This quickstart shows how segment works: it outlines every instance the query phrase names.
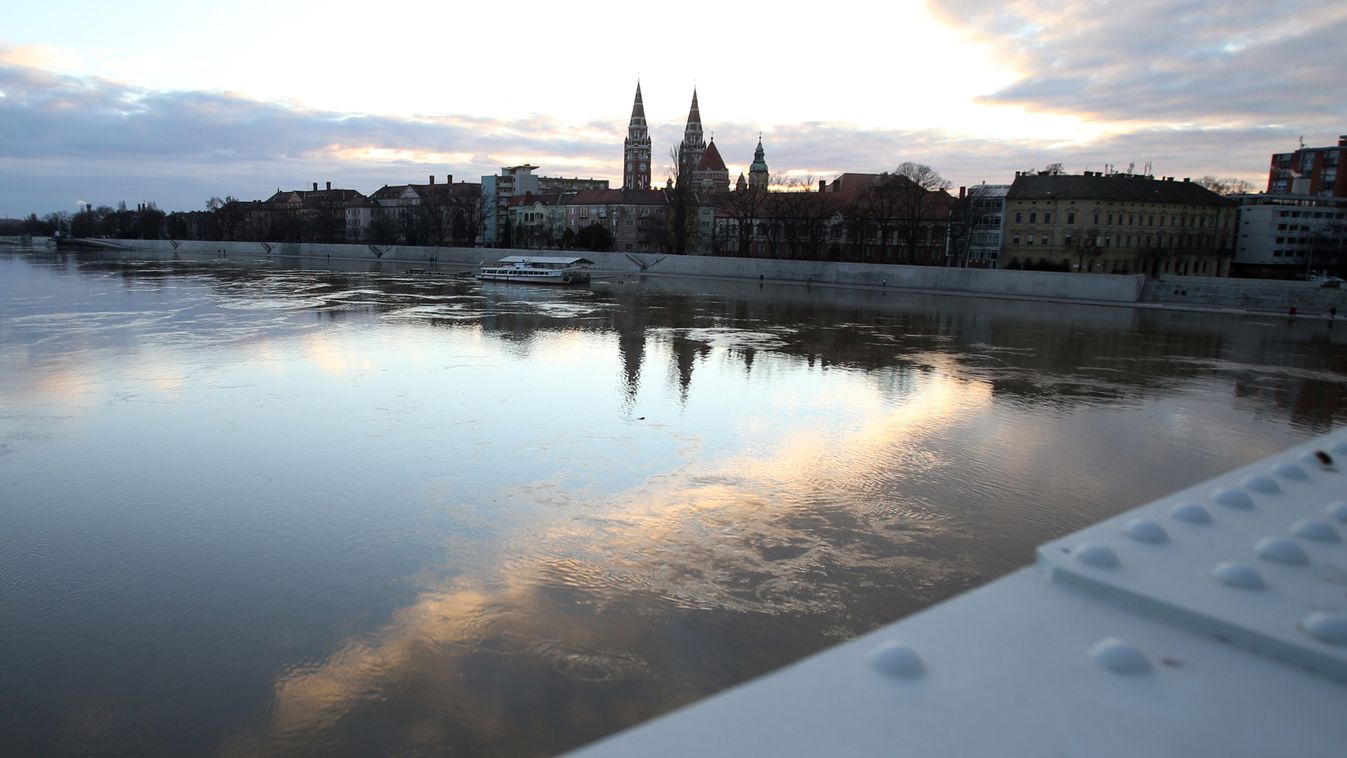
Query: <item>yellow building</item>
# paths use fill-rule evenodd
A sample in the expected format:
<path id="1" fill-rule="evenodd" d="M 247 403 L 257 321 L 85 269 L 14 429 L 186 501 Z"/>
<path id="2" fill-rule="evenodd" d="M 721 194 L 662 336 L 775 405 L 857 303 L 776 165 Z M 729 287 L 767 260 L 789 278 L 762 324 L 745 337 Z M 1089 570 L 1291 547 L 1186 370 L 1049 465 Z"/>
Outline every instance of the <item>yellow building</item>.
<path id="1" fill-rule="evenodd" d="M 1018 174 L 1007 195 L 1001 267 L 1104 273 L 1127 273 L 1226 276 L 1230 265 L 1229 238 L 1235 203 L 1189 180 L 1159 179 L 1142 175 L 1087 172 L 1081 175 L 1045 174 Z"/>

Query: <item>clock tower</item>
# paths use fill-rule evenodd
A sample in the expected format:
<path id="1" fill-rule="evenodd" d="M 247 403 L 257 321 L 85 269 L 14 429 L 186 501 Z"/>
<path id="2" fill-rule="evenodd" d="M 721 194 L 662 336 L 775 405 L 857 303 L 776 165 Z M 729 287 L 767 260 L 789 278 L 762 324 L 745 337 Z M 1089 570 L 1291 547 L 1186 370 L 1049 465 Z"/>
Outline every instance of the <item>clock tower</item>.
<path id="1" fill-rule="evenodd" d="M 644 110 L 640 85 L 638 81 L 629 127 L 628 135 L 624 143 L 624 178 L 623 189 L 650 190 L 651 174 L 651 145 Z"/>

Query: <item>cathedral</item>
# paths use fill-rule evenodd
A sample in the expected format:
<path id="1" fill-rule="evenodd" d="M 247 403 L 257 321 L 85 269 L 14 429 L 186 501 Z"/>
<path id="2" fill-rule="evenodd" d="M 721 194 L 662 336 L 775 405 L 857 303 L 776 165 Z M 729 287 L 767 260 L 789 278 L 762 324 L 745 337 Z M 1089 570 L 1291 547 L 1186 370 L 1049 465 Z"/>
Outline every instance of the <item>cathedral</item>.
<path id="1" fill-rule="evenodd" d="M 687 177 L 695 191 L 709 195 L 726 193 L 730 189 L 728 170 L 712 138 L 709 142 L 705 140 L 696 90 L 694 90 L 683 139 L 677 150 L 679 177 Z M 624 144 L 624 189 L 650 189 L 652 148 L 647 125 L 640 86 L 638 81 L 627 137 Z M 736 189 L 767 187 L 769 176 L 760 135 L 747 183 L 741 173 Z"/>

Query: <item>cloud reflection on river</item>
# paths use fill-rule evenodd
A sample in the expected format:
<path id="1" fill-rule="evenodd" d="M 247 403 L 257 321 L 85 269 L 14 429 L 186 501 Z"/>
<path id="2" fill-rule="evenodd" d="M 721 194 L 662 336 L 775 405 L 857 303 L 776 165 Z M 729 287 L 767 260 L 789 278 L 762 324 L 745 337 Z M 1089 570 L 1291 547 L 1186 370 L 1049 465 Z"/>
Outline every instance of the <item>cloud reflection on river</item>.
<path id="1" fill-rule="evenodd" d="M 971 571 L 957 551 L 942 554 L 931 545 L 948 514 L 919 499 L 900 504 L 865 496 L 894 476 L 918 476 L 947 464 L 925 441 L 954 421 L 982 414 L 991 404 L 990 387 L 933 371 L 924 373 L 901 403 L 874 390 L 874 376 L 855 374 L 839 400 L 852 406 L 851 423 L 834 429 L 821 422 L 791 431 L 769 447 L 712 460 L 695 460 L 598 503 L 548 485 L 530 496 L 557 499 L 555 506 L 569 515 L 537 533 L 519 537 L 496 561 L 471 573 L 434 581 L 375 634 L 350 639 L 324 662 L 296 667 L 278 678 L 270 724 L 231 743 L 233 752 L 275 752 L 298 746 L 349 745 L 353 731 L 396 718 L 409 752 L 452 744 L 489 745 L 506 753 L 554 750 L 558 733 L 570 741 L 591 739 L 809 651 L 794 646 L 772 656 L 737 661 L 731 653 L 752 640 L 725 638 L 719 616 L 812 616 L 838 638 L 859 632 L 845 618 L 864 575 L 879 567 L 910 579 L 913 594 Z"/>

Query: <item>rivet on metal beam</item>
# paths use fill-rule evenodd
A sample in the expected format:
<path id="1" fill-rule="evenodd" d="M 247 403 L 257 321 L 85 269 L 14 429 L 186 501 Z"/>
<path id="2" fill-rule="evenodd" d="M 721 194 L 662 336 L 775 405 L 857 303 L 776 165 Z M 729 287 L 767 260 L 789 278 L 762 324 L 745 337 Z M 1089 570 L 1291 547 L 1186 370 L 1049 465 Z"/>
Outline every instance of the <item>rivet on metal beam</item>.
<path id="1" fill-rule="evenodd" d="M 1168 534 L 1160 524 L 1150 519 L 1135 519 L 1128 524 L 1124 531 L 1127 536 L 1136 541 L 1155 544 L 1168 543 Z"/>
<path id="2" fill-rule="evenodd" d="M 1076 556 L 1080 562 L 1093 567 L 1110 569 L 1120 567 L 1120 561 L 1117 555 L 1111 548 L 1102 545 L 1086 543 L 1077 549 Z"/>
<path id="3" fill-rule="evenodd" d="M 1093 646 L 1089 652 L 1090 657 L 1110 671 L 1120 674 L 1144 674 L 1151 670 L 1150 661 L 1142 651 L 1132 644 L 1118 638 L 1106 638 Z"/>
<path id="4" fill-rule="evenodd" d="M 1339 533 L 1327 522 L 1317 519 L 1302 519 L 1293 524 L 1292 531 L 1296 536 L 1313 541 L 1327 543 L 1336 543 L 1341 541 Z"/>
<path id="5" fill-rule="evenodd" d="M 1171 516 L 1177 520 L 1198 525 L 1204 525 L 1212 523 L 1212 519 L 1210 514 L 1204 506 L 1194 503 L 1186 503 L 1175 506 L 1170 512 Z"/>
<path id="6" fill-rule="evenodd" d="M 1214 577 L 1223 584 L 1234 588 L 1252 590 L 1260 590 L 1266 587 L 1266 583 L 1258 570 L 1246 564 L 1235 562 L 1224 562 L 1215 566 L 1211 573 Z"/>
<path id="7" fill-rule="evenodd" d="M 1249 510 L 1255 507 L 1252 498 L 1244 491 L 1231 488 L 1221 488 L 1212 493 L 1211 498 L 1216 503 L 1228 508 L 1239 510 Z"/>
<path id="8" fill-rule="evenodd" d="M 1264 560 L 1295 566 L 1303 566 L 1309 563 L 1308 555 L 1300 544 L 1289 538 L 1280 536 L 1270 536 L 1262 539 L 1255 546 L 1255 554 Z"/>
<path id="9" fill-rule="evenodd" d="M 1308 614 L 1301 622 L 1301 629 L 1310 636 L 1322 642 L 1334 645 L 1347 645 L 1347 614 L 1338 612 L 1329 612 L 1319 611 Z"/>
<path id="10" fill-rule="evenodd" d="M 1339 501 L 1328 505 L 1325 510 L 1326 514 L 1339 521 L 1347 523 L 1347 501 Z"/>
<path id="11" fill-rule="evenodd" d="M 1242 480 L 1241 484 L 1245 489 L 1262 494 L 1271 495 L 1281 494 L 1281 488 L 1273 478 L 1264 474 L 1255 474 L 1247 477 Z"/>
<path id="12" fill-rule="evenodd" d="M 904 679 L 913 679 L 924 675 L 926 668 L 920 657 L 909 647 L 897 641 L 891 640 L 881 644 L 870 654 L 869 659 L 871 666 L 878 671 L 887 675 Z"/>
<path id="13" fill-rule="evenodd" d="M 1284 462 L 1277 465 L 1272 470 L 1275 475 L 1282 478 L 1292 480 L 1304 480 L 1308 479 L 1308 474 L 1303 467 L 1293 463 L 1288 463 Z"/>

